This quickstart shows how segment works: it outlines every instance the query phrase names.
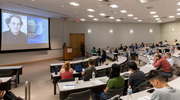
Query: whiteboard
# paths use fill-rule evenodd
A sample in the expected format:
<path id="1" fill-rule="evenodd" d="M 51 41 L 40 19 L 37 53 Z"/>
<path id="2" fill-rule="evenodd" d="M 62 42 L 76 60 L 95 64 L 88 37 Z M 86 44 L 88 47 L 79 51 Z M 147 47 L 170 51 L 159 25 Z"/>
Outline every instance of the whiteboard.
<path id="1" fill-rule="evenodd" d="M 51 49 L 62 49 L 63 45 L 63 38 L 61 37 L 59 38 L 50 38 L 51 45 Z"/>

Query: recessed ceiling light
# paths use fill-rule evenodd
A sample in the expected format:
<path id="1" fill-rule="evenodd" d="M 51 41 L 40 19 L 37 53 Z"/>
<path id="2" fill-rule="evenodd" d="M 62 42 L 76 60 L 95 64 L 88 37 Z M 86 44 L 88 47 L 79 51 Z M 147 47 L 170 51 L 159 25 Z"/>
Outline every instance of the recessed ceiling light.
<path id="1" fill-rule="evenodd" d="M 109 16 L 109 19 L 113 19 L 115 18 L 111 16 L 110 18 Z"/>
<path id="2" fill-rule="evenodd" d="M 96 11 L 93 9 L 87 9 L 87 11 L 92 12 Z"/>
<path id="3" fill-rule="evenodd" d="M 93 20 L 97 21 L 99 19 L 95 18 Z"/>
<path id="4" fill-rule="evenodd" d="M 88 15 L 88 17 L 95 17 L 92 15 Z"/>
<path id="5" fill-rule="evenodd" d="M 169 16 L 169 18 L 174 18 L 176 16 Z"/>
<path id="6" fill-rule="evenodd" d="M 82 21 L 87 21 L 84 19 L 79 19 Z"/>
<path id="7" fill-rule="evenodd" d="M 178 2 L 178 5 L 180 5 L 180 2 Z"/>
<path id="8" fill-rule="evenodd" d="M 113 4 L 109 6 L 113 8 L 118 8 L 118 6 L 114 4 Z"/>
<path id="9" fill-rule="evenodd" d="M 36 0 L 31 0 L 34 1 Z"/>
<path id="10" fill-rule="evenodd" d="M 177 15 L 180 15 L 180 13 L 177 13 Z"/>
<path id="11" fill-rule="evenodd" d="M 79 6 L 79 4 L 74 2 L 70 2 L 69 4 L 75 6 Z"/>
<path id="12" fill-rule="evenodd" d="M 161 23 L 159 22 L 163 22 L 160 20 L 158 21 L 157 22 Z"/>
<path id="13" fill-rule="evenodd" d="M 127 11 L 126 10 L 122 10 L 119 12 L 123 13 L 127 13 Z"/>
<path id="14" fill-rule="evenodd" d="M 138 20 L 138 22 L 142 22 L 142 20 Z"/>
<path id="15" fill-rule="evenodd" d="M 102 0 L 97 0 L 100 1 L 104 1 Z"/>
<path id="16" fill-rule="evenodd" d="M 149 1 L 147 0 L 138 0 L 142 3 L 147 3 Z"/>
<path id="17" fill-rule="evenodd" d="M 180 11 L 180 8 L 178 8 L 177 11 Z"/>
<path id="18" fill-rule="evenodd" d="M 122 21 L 120 19 L 116 19 L 116 21 L 119 21 L 117 22 Z"/>
<path id="19" fill-rule="evenodd" d="M 139 18 L 135 17 L 134 17 L 135 20 Z"/>
<path id="20" fill-rule="evenodd" d="M 157 15 L 152 16 L 156 18 L 160 16 Z"/>
<path id="21" fill-rule="evenodd" d="M 64 5 L 61 6 L 64 7 Z"/>
<path id="22" fill-rule="evenodd" d="M 132 17 L 134 15 L 132 14 L 128 14 L 129 17 Z"/>
<path id="23" fill-rule="evenodd" d="M 101 16 L 106 16 L 106 14 L 102 13 L 98 14 Z"/>
<path id="24" fill-rule="evenodd" d="M 156 14 L 156 12 L 155 11 L 151 11 L 150 14 Z"/>
<path id="25" fill-rule="evenodd" d="M 156 18 L 156 20 L 160 20 L 160 18 Z"/>

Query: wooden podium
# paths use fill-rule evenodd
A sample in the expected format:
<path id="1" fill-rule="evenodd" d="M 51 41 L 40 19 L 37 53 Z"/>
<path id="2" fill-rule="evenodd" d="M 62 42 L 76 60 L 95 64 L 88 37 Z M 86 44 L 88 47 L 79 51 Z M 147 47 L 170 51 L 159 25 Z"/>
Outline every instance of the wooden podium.
<path id="1" fill-rule="evenodd" d="M 63 56 L 64 60 L 72 60 L 73 58 L 73 54 L 72 47 L 65 47 L 63 51 Z"/>

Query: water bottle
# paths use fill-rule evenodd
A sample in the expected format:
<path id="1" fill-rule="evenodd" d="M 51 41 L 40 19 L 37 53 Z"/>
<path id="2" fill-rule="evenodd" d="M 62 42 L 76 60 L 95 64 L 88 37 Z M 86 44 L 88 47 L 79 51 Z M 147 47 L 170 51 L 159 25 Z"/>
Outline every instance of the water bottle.
<path id="1" fill-rule="evenodd" d="M 92 79 L 95 79 L 95 73 L 93 71 L 92 75 Z"/>
<path id="2" fill-rule="evenodd" d="M 132 90 L 131 86 L 129 86 L 127 92 L 127 97 L 128 99 L 126 100 L 132 100 Z"/>
<path id="3" fill-rule="evenodd" d="M 56 65 L 54 68 L 55 75 L 57 75 L 57 69 L 58 69 Z"/>

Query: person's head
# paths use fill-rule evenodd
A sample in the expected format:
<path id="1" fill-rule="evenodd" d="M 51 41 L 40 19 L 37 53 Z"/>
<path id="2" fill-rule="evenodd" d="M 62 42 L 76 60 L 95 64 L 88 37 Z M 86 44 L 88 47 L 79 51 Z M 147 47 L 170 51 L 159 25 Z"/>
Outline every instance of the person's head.
<path id="1" fill-rule="evenodd" d="M 148 47 L 148 45 L 146 43 L 144 47 Z"/>
<path id="2" fill-rule="evenodd" d="M 119 45 L 122 46 L 122 44 Z"/>
<path id="3" fill-rule="evenodd" d="M 89 59 L 88 62 L 88 64 L 90 67 L 94 65 L 94 60 L 93 59 Z"/>
<path id="4" fill-rule="evenodd" d="M 173 45 L 171 48 L 171 50 L 174 50 L 175 49 Z"/>
<path id="5" fill-rule="evenodd" d="M 149 48 L 144 49 L 148 52 L 149 50 Z"/>
<path id="6" fill-rule="evenodd" d="M 146 76 L 146 78 L 154 87 L 158 89 L 159 88 L 163 88 L 165 83 L 166 85 L 167 83 L 165 77 L 164 78 L 160 71 L 156 70 L 151 70 Z"/>
<path id="7" fill-rule="evenodd" d="M 117 47 L 114 47 L 114 50 L 117 50 Z"/>
<path id="8" fill-rule="evenodd" d="M 130 45 L 133 46 L 133 43 Z"/>
<path id="9" fill-rule="evenodd" d="M 109 48 L 109 46 L 106 47 Z"/>
<path id="10" fill-rule="evenodd" d="M 126 49 L 129 47 L 125 46 Z"/>
<path id="11" fill-rule="evenodd" d="M 176 47 L 176 50 L 179 51 L 180 49 L 180 47 Z"/>
<path id="12" fill-rule="evenodd" d="M 129 68 L 131 72 L 135 72 L 134 71 L 138 70 L 137 64 L 134 62 L 130 62 L 128 65 Z"/>
<path id="13" fill-rule="evenodd" d="M 175 39 L 175 42 L 177 42 L 177 39 Z"/>
<path id="14" fill-rule="evenodd" d="M 6 22 L 9 28 L 14 35 L 18 35 L 21 27 L 23 24 L 22 20 L 21 20 L 20 16 L 14 15 L 10 16 L 12 17 L 6 19 Z"/>
<path id="15" fill-rule="evenodd" d="M 135 43 L 135 46 L 137 46 L 137 43 Z"/>
<path id="16" fill-rule="evenodd" d="M 123 52 L 127 51 L 126 50 L 126 48 L 123 48 Z"/>
<path id="17" fill-rule="evenodd" d="M 64 63 L 64 67 L 66 71 L 69 71 L 70 67 L 70 63 L 71 62 L 67 61 Z"/>
<path id="18" fill-rule="evenodd" d="M 154 59 L 157 60 L 161 59 L 161 55 L 159 53 L 155 53 L 154 55 Z"/>
<path id="19" fill-rule="evenodd" d="M 92 48 L 95 49 L 95 47 Z"/>
<path id="20" fill-rule="evenodd" d="M 165 57 L 167 58 L 171 58 L 171 53 L 167 52 L 166 51 Z"/>
<path id="21" fill-rule="evenodd" d="M 163 41 L 166 42 L 167 42 L 167 40 Z"/>
<path id="22" fill-rule="evenodd" d="M 98 51 L 100 51 L 100 48 L 98 48 Z"/>
<path id="23" fill-rule="evenodd" d="M 118 77 L 120 74 L 120 66 L 117 64 L 113 64 L 111 70 L 110 78 Z"/>
<path id="24" fill-rule="evenodd" d="M 151 46 L 154 46 L 154 43 L 152 43 Z"/>
<path id="25" fill-rule="evenodd" d="M 143 41 L 141 44 L 144 45 Z"/>

